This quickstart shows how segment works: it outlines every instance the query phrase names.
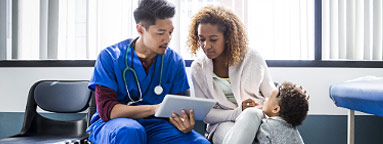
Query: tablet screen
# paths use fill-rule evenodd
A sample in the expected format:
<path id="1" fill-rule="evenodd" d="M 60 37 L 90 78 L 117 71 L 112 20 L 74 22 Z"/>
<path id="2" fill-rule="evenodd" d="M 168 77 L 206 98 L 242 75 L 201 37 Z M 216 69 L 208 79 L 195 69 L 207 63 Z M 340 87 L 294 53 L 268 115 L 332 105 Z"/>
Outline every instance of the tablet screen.
<path id="1" fill-rule="evenodd" d="M 174 112 L 178 114 L 178 115 L 182 115 L 181 110 L 184 109 L 188 112 L 189 108 L 194 110 L 195 120 L 202 120 L 216 103 L 216 101 L 211 99 L 198 98 L 186 96 L 168 94 L 165 97 L 159 108 L 155 114 L 155 117 L 171 117 L 172 113 Z"/>

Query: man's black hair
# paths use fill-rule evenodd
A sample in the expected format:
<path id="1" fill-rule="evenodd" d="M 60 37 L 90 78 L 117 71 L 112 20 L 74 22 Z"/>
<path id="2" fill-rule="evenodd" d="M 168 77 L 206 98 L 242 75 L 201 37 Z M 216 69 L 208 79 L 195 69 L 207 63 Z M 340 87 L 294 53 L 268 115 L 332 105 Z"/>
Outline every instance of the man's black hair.
<path id="1" fill-rule="evenodd" d="M 134 16 L 136 23 L 137 24 L 141 23 L 146 29 L 150 26 L 155 24 L 156 19 L 162 19 L 171 18 L 174 16 L 175 12 L 175 6 L 167 1 L 165 0 L 140 0 L 139 3 L 138 7 L 134 12 Z"/>

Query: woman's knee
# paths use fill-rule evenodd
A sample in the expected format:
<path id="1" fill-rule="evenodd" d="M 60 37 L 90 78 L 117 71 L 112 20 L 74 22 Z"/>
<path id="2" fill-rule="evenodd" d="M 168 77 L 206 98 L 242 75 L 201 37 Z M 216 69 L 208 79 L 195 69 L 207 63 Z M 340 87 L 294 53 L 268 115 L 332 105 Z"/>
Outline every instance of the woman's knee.
<path id="1" fill-rule="evenodd" d="M 262 110 L 254 107 L 250 108 L 246 108 L 241 114 L 242 115 L 244 115 L 244 117 L 248 117 L 262 119 L 263 115 L 263 114 Z"/>
<path id="2" fill-rule="evenodd" d="M 228 132 L 231 130 L 234 125 L 234 122 L 230 121 L 225 121 L 227 122 L 223 122 L 218 125 L 215 131 L 212 136 L 212 142 L 214 143 L 221 144 L 223 140 L 227 133 Z"/>

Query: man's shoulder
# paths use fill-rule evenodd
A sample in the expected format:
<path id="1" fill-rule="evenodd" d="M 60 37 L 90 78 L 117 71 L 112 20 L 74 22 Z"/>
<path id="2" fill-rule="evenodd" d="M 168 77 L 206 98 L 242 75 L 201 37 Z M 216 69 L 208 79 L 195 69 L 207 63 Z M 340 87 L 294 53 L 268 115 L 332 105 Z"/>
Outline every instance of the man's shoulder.
<path id="1" fill-rule="evenodd" d="M 124 40 L 109 46 L 102 50 L 103 51 L 114 51 L 118 50 L 122 51 L 120 50 L 125 49 L 128 47 L 129 47 L 130 43 L 131 43 L 132 39 L 129 38 L 129 39 Z"/>
<path id="2" fill-rule="evenodd" d="M 168 48 L 167 47 L 166 52 L 164 55 L 166 60 L 171 63 L 174 64 L 181 63 L 179 62 L 184 63 L 182 56 L 177 53 L 177 52 L 170 48 Z"/>
<path id="3" fill-rule="evenodd" d="M 123 54 L 127 48 L 130 44 L 132 40 L 133 39 L 128 39 L 121 41 L 115 44 L 109 46 L 105 48 L 100 51 L 100 56 L 105 56 L 103 57 L 108 56 L 114 58 L 112 59 L 116 59 L 120 56 L 123 55 Z"/>

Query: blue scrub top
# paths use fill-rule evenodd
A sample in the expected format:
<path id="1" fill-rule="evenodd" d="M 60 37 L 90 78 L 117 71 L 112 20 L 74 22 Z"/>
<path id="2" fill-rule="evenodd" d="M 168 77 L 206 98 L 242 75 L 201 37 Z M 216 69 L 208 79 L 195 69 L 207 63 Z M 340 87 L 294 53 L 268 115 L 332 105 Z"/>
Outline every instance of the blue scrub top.
<path id="1" fill-rule="evenodd" d="M 129 102 L 122 75 L 125 68 L 125 58 L 126 50 L 129 50 L 127 58 L 128 64 L 131 68 L 132 53 L 133 51 L 133 67 L 136 71 L 141 89 L 143 94 L 149 89 L 146 95 L 143 96 L 143 101 L 133 104 L 136 105 L 145 105 L 149 104 L 152 105 L 161 103 L 166 94 L 175 94 L 183 92 L 190 88 L 188 82 L 187 76 L 186 74 L 184 61 L 181 56 L 169 48 L 166 51 L 164 55 L 162 78 L 161 86 L 163 87 L 163 93 L 157 96 L 154 92 L 154 87 L 158 85 L 160 80 L 161 66 L 161 56 L 159 55 L 154 59 L 156 64 L 151 65 L 147 74 L 146 73 L 136 53 L 133 48 L 128 49 L 129 45 L 132 41 L 132 39 L 128 39 L 111 46 L 101 51 L 96 62 L 94 72 L 89 84 L 89 88 L 94 91 L 96 85 L 101 85 L 110 88 L 117 92 L 117 98 L 120 104 L 126 104 Z M 126 71 L 126 80 L 130 94 L 134 100 L 139 100 L 139 93 L 134 76 L 131 71 Z M 150 82 L 153 75 L 153 80 Z"/>

